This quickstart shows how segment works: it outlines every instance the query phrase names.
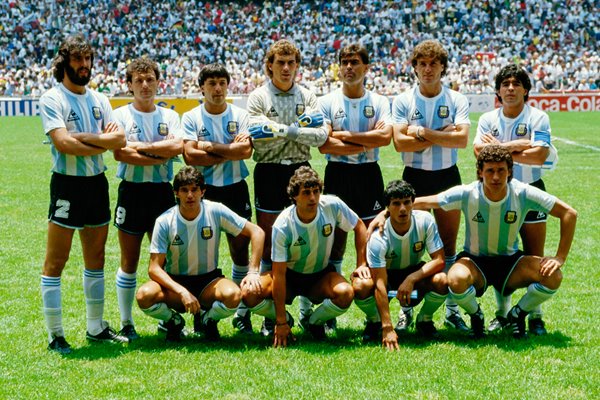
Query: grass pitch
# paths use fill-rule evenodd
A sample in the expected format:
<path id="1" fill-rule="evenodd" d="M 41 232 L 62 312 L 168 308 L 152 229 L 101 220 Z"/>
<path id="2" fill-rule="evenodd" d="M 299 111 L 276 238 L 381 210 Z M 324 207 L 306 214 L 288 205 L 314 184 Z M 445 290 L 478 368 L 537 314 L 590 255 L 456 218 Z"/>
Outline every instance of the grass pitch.
<path id="1" fill-rule="evenodd" d="M 44 138 L 39 117 L 0 117 L 0 224 L 2 233 L 0 243 L 0 398 L 71 398 L 76 399 L 107 398 L 302 399 L 369 399 L 392 398 L 436 399 L 473 398 L 543 398 L 582 399 L 599 397 L 600 370 L 599 366 L 598 297 L 600 238 L 600 214 L 596 192 L 600 186 L 600 113 L 552 113 L 550 117 L 560 157 L 558 168 L 544 177 L 548 190 L 578 209 L 579 220 L 573 247 L 563 271 L 566 277 L 558 294 L 543 306 L 549 335 L 517 341 L 502 333 L 476 342 L 443 328 L 441 311 L 434 318 L 443 338 L 435 342 L 423 341 L 411 335 L 401 341 L 401 350 L 392 354 L 375 345 L 361 345 L 363 315 L 354 305 L 340 320 L 337 334 L 324 343 L 313 342 L 294 327 L 298 341 L 286 350 L 274 349 L 257 335 L 249 338 L 235 334 L 228 319 L 219 323 L 223 340 L 215 345 L 196 338 L 179 345 L 166 345 L 156 333 L 156 322 L 134 307 L 134 316 L 141 340 L 128 346 L 88 344 L 85 339 L 85 306 L 82 290 L 82 262 L 80 245 L 76 239 L 63 278 L 63 318 L 67 338 L 75 350 L 69 358 L 48 353 L 41 306 L 40 273 L 44 256 L 51 158 L 48 146 L 42 145 Z M 116 230 L 111 227 L 106 254 L 106 295 L 105 318 L 117 328 L 119 317 L 113 277 L 120 261 Z M 401 176 L 402 167 L 399 154 L 390 146 L 382 151 L 381 164 L 386 182 Z M 470 146 L 460 152 L 459 163 L 464 183 L 475 179 L 474 157 Z M 552 217 L 548 227 L 547 254 L 554 254 L 560 228 Z M 116 199 L 116 164 L 109 153 L 106 157 L 113 206 Z M 493 317 L 494 299 L 490 292 L 481 299 L 487 322 Z M 137 281 L 147 281 L 147 253 L 143 254 Z M 350 237 L 344 272 L 349 275 L 354 259 Z M 322 156 L 315 151 L 312 165 L 322 174 L 325 164 Z M 225 272 L 231 271 L 224 240 L 220 259 Z M 472 114 L 471 142 L 474 135 L 478 114 Z M 392 302 L 394 321 L 399 304 Z M 252 317 L 257 330 L 261 318 Z M 295 304 L 290 310 L 297 315 Z"/>

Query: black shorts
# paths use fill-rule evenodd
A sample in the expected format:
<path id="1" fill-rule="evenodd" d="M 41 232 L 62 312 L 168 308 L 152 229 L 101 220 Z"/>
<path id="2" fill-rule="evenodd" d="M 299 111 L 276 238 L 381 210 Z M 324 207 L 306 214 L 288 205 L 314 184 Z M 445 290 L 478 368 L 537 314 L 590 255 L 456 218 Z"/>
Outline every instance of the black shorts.
<path id="1" fill-rule="evenodd" d="M 161 183 L 154 183 L 148 182 L 140 183 L 136 183 L 123 180 L 119 185 L 117 203 L 115 208 L 114 225 L 120 230 L 132 235 L 142 235 L 153 230 L 156 218 L 164 212 L 175 205 L 175 198 L 172 186 L 169 182 Z"/>
<path id="2" fill-rule="evenodd" d="M 482 289 L 477 291 L 476 296 L 481 297 L 486 291 L 488 286 L 491 285 L 497 290 L 504 295 L 512 294 L 512 291 L 506 291 L 506 284 L 509 278 L 520 259 L 525 255 L 520 249 L 515 254 L 508 256 L 476 256 L 464 251 L 460 252 L 457 256 L 457 261 L 461 258 L 469 258 L 481 272 L 484 279 L 484 285 Z"/>
<path id="3" fill-rule="evenodd" d="M 204 198 L 212 201 L 219 202 L 223 204 L 245 219 L 250 220 L 252 216 L 252 209 L 250 203 L 249 190 L 245 180 L 240 181 L 231 185 L 221 186 L 206 185 L 206 190 Z"/>
<path id="4" fill-rule="evenodd" d="M 445 190 L 458 185 L 462 184 L 460 173 L 458 167 L 455 165 L 449 168 L 441 170 L 433 171 L 418 169 L 407 166 L 405 166 L 402 177 L 402 179 L 411 184 L 415 190 L 417 197 L 437 194 Z"/>
<path id="5" fill-rule="evenodd" d="M 306 162 L 292 164 L 264 163 L 257 163 L 253 171 L 255 207 L 257 211 L 269 213 L 279 213 L 291 204 L 291 200 L 287 194 L 287 188 L 290 179 L 298 167 L 311 165 Z"/>
<path id="6" fill-rule="evenodd" d="M 524 220 L 523 224 L 528 224 L 546 222 L 547 220 L 547 213 L 542 211 L 538 211 L 532 210 L 527 213 Z M 545 185 L 542 179 L 533 182 L 528 184 L 539 189 L 546 191 Z"/>
<path id="7" fill-rule="evenodd" d="M 184 287 L 199 300 L 202 293 L 205 288 L 212 282 L 217 279 L 224 277 L 221 269 L 217 268 L 217 269 L 207 273 L 199 275 L 169 275 L 174 281 L 178 283 Z"/>
<path id="8" fill-rule="evenodd" d="M 384 207 L 383 196 L 384 184 L 381 170 L 377 162 L 373 162 L 360 164 L 352 164 L 340 162 L 328 162 L 326 166 L 324 178 L 324 193 L 336 195 L 341 199 L 362 219 L 373 219 Z"/>
<path id="9" fill-rule="evenodd" d="M 309 293 L 311 288 L 326 275 L 331 272 L 336 272 L 335 267 L 330 264 L 321 271 L 309 274 L 305 274 L 294 271 L 288 268 L 286 271 L 286 303 L 291 304 L 294 298 L 298 296 L 307 296 Z"/>
<path id="10" fill-rule="evenodd" d="M 406 268 L 402 269 L 397 269 L 387 270 L 387 280 L 388 278 L 387 287 L 387 291 L 397 291 L 399 287 L 409 275 L 415 272 L 421 268 L 426 262 L 423 261 L 413 266 L 410 266 Z M 417 291 L 417 297 L 415 298 L 411 297 L 411 306 L 415 306 L 419 304 L 422 300 L 425 294 L 423 291 Z M 415 287 L 413 291 L 414 294 Z"/>
<path id="11" fill-rule="evenodd" d="M 111 220 L 108 182 L 104 173 L 89 177 L 73 176 L 53 173 L 50 182 L 50 203 L 48 215 L 49 220 L 61 226 L 74 229 L 82 229 L 86 227 L 95 227 L 107 225 Z"/>

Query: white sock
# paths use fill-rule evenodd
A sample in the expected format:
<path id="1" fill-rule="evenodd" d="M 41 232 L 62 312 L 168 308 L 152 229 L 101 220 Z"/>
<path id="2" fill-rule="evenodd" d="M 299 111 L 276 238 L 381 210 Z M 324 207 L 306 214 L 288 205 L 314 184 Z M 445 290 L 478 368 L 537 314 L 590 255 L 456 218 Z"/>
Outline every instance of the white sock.
<path id="1" fill-rule="evenodd" d="M 329 263 L 335 267 L 337 273 L 341 275 L 342 275 L 343 259 L 335 260 L 331 260 L 330 258 Z"/>
<path id="2" fill-rule="evenodd" d="M 497 307 L 496 316 L 499 316 L 506 317 L 511 307 L 511 303 L 512 297 L 511 295 L 505 296 L 502 295 L 498 290 L 494 288 L 494 291 L 496 302 Z"/>
<path id="3" fill-rule="evenodd" d="M 445 266 L 444 271 L 447 272 L 450 268 L 456 261 L 456 254 L 453 254 L 455 255 L 445 257 Z"/>
<path id="4" fill-rule="evenodd" d="M 418 321 L 431 321 L 433 317 L 434 312 L 443 304 L 447 296 L 436 293 L 437 292 L 429 291 L 424 297 L 424 303 L 421 309 L 417 318 Z M 455 305 L 457 308 L 459 306 Z"/>
<path id="5" fill-rule="evenodd" d="M 446 308 L 446 317 L 448 317 L 454 313 L 460 313 L 457 303 L 451 298 L 449 296 L 445 298 Z"/>
<path id="6" fill-rule="evenodd" d="M 237 308 L 229 308 L 223 303 L 219 301 L 214 301 L 211 307 L 204 315 L 204 323 L 208 318 L 214 321 L 218 321 L 226 318 L 234 314 Z"/>
<path id="7" fill-rule="evenodd" d="M 43 303 L 43 312 L 47 329 L 49 342 L 51 342 L 55 336 L 64 336 L 64 332 L 62 324 L 61 288 L 61 277 L 50 277 L 41 275 L 41 292 Z"/>
<path id="8" fill-rule="evenodd" d="M 523 311 L 530 312 L 534 310 L 538 306 L 552 297 L 557 291 L 548 288 L 539 283 L 533 283 L 528 286 L 527 291 L 519 301 L 518 305 Z"/>
<path id="9" fill-rule="evenodd" d="M 249 309 L 254 313 L 263 316 L 269 319 L 276 320 L 276 314 L 274 302 L 272 299 L 265 299 L 254 307 Z"/>
<path id="10" fill-rule="evenodd" d="M 96 335 L 100 333 L 104 330 L 105 326 L 103 322 L 104 296 L 104 270 L 92 270 L 84 269 L 83 279 L 84 293 L 86 304 L 87 326 L 87 332 L 92 335 Z"/>
<path id="11" fill-rule="evenodd" d="M 149 316 L 163 321 L 167 321 L 173 316 L 174 312 L 168 307 L 166 303 L 157 303 L 146 309 L 141 309 L 145 314 Z"/>
<path id="12" fill-rule="evenodd" d="M 479 308 L 476 298 L 476 292 L 475 287 L 471 285 L 464 293 L 454 293 L 450 288 L 450 294 L 454 301 L 464 309 L 468 314 L 472 314 L 476 313 Z"/>
<path id="13" fill-rule="evenodd" d="M 134 301 L 137 283 L 136 276 L 136 272 L 132 273 L 126 273 L 120 267 L 116 274 L 116 284 L 117 296 L 121 320 L 121 327 L 128 325 L 133 325 L 132 310 L 133 301 Z"/>
<path id="14" fill-rule="evenodd" d="M 310 315 L 312 312 L 312 308 L 313 304 L 312 303 L 307 297 L 303 296 L 298 296 L 299 306 L 299 314 L 302 316 Z"/>
<path id="15" fill-rule="evenodd" d="M 366 319 L 370 322 L 379 322 L 381 319 L 377 307 L 376 301 L 374 296 L 370 296 L 365 299 L 361 299 L 355 298 L 354 301 L 358 308 L 362 310 L 366 314 Z"/>
<path id="16" fill-rule="evenodd" d="M 234 263 L 232 265 L 232 281 L 238 285 L 239 286 L 244 278 L 245 278 L 247 274 L 249 269 L 248 265 L 242 266 L 241 266 Z"/>
<path id="17" fill-rule="evenodd" d="M 326 298 L 321 305 L 319 305 L 316 309 L 311 315 L 309 321 L 310 324 L 319 325 L 323 325 L 327 321 L 331 319 L 335 318 L 341 315 L 347 311 L 347 309 L 343 309 L 336 305 L 328 298 Z"/>

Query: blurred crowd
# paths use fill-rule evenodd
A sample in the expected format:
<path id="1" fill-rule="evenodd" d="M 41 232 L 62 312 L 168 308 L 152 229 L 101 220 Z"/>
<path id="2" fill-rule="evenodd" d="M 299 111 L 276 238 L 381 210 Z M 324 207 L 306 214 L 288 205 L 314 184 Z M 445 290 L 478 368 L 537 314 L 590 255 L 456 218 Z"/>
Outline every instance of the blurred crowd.
<path id="1" fill-rule="evenodd" d="M 245 94 L 264 83 L 263 58 L 271 43 L 281 38 L 291 39 L 302 51 L 303 58 L 298 81 L 319 94 L 327 93 L 339 86 L 338 78 L 337 51 L 348 43 L 359 42 L 370 50 L 372 66 L 367 78 L 367 87 L 385 95 L 398 94 L 413 85 L 414 79 L 409 59 L 413 46 L 424 39 L 439 39 L 450 54 L 450 64 L 444 83 L 464 93 L 493 93 L 493 78 L 499 68 L 509 62 L 519 62 L 531 75 L 535 92 L 597 90 L 600 83 L 598 44 L 600 37 L 599 12 L 600 1 L 568 0 L 446 0 L 378 1 L 374 0 L 322 1 L 173 1 L 92 0 L 82 1 L 50 0 L 5 0 L 0 3 L 0 96 L 38 96 L 55 84 L 51 70 L 52 58 L 65 35 L 82 32 L 87 35 L 96 50 L 92 87 L 111 96 L 126 95 L 125 67 L 130 60 L 146 54 L 160 63 L 163 73 L 159 94 L 174 96 L 198 96 L 197 76 L 203 65 L 214 62 L 224 63 L 232 75 L 230 94 Z"/>

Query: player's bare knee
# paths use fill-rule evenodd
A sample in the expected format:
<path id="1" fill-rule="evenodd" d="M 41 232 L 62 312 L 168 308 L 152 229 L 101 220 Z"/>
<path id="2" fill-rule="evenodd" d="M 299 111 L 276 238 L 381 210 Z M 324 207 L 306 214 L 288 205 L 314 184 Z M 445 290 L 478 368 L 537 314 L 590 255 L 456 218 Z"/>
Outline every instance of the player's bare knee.
<path id="1" fill-rule="evenodd" d="M 431 281 L 432 285 L 433 291 L 440 294 L 447 294 L 448 292 L 448 279 L 446 274 L 442 272 L 443 273 L 438 273 L 433 276 Z"/>
<path id="2" fill-rule="evenodd" d="M 156 303 L 157 293 L 153 285 L 144 284 L 146 285 L 141 286 L 136 293 L 136 300 L 138 304 L 141 309 L 146 309 L 150 307 Z"/>
<path id="3" fill-rule="evenodd" d="M 555 270 L 550 276 L 545 277 L 539 282 L 543 285 L 550 289 L 555 290 L 559 288 L 562 282 L 563 276 L 563 275 L 560 269 Z"/>
<path id="4" fill-rule="evenodd" d="M 461 265 L 454 265 L 450 270 L 447 276 L 447 280 L 449 289 L 456 293 L 462 293 L 466 291 L 471 284 L 471 274 L 468 268 Z"/>
<path id="5" fill-rule="evenodd" d="M 364 279 L 356 277 L 352 281 L 352 288 L 354 292 L 354 297 L 358 299 L 365 299 L 373 294 L 374 285 L 372 279 Z"/>
<path id="6" fill-rule="evenodd" d="M 334 296 L 332 299 L 333 303 L 342 308 L 348 308 L 351 304 L 354 298 L 354 292 L 351 285 L 347 283 L 343 283 L 335 286 L 334 291 Z"/>
<path id="7" fill-rule="evenodd" d="M 221 290 L 221 295 L 223 304 L 229 308 L 236 308 L 239 304 L 242 298 L 241 290 L 235 285 L 229 285 Z"/>

